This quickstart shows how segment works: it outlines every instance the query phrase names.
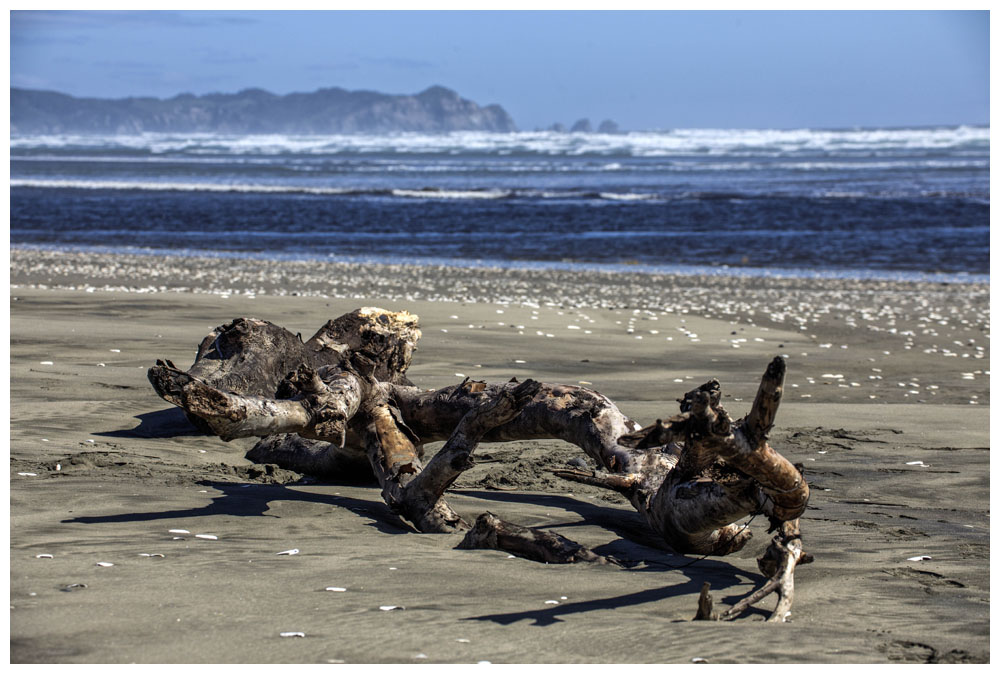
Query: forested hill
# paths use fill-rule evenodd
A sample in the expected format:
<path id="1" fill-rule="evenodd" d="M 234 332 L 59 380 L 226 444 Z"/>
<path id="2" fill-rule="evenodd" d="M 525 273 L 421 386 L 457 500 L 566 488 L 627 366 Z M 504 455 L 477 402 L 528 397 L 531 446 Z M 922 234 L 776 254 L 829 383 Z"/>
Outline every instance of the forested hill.
<path id="1" fill-rule="evenodd" d="M 234 94 L 180 95 L 168 99 L 146 98 L 105 99 L 78 98 L 57 92 L 11 88 L 11 134 L 70 133 L 93 134 L 134 134 L 148 132 L 190 132 L 247 134 L 258 133 L 329 134 L 334 133 L 441 132 L 465 130 L 511 132 L 517 129 L 510 115 L 500 105 L 481 106 L 444 87 L 434 86 L 414 95 L 392 95 L 369 91 L 349 91 L 339 88 L 320 89 L 314 92 L 278 95 L 259 89 L 247 89 Z"/>

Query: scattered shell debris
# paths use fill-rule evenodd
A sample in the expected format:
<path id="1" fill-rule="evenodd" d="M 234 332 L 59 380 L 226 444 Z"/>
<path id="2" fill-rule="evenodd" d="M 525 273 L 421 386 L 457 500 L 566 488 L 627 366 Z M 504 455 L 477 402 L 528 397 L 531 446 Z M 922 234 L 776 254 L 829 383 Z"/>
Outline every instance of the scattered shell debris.
<path id="1" fill-rule="evenodd" d="M 932 560 L 932 557 L 927 555 L 921 555 L 923 556 L 918 556 L 907 558 L 907 561 L 917 562 L 922 561 L 927 561 Z"/>
<path id="2" fill-rule="evenodd" d="M 185 529 L 171 529 L 167 532 L 169 533 L 178 534 L 190 534 L 191 532 Z"/>
<path id="3" fill-rule="evenodd" d="M 296 632 L 282 632 L 278 635 L 283 638 L 303 638 L 307 635 L 303 632 L 298 631 Z"/>
<path id="4" fill-rule="evenodd" d="M 200 539 L 209 540 L 218 540 L 218 536 L 209 534 L 199 534 L 195 535 L 195 537 Z"/>
<path id="5" fill-rule="evenodd" d="M 342 587 L 336 587 L 330 586 L 332 587 L 327 587 L 326 586 L 325 591 L 332 592 L 346 592 L 347 590 L 346 588 Z"/>
<path id="6" fill-rule="evenodd" d="M 386 605 L 378 607 L 382 611 L 405 610 L 405 607 L 401 606 L 389 605 Z"/>
<path id="7" fill-rule="evenodd" d="M 98 562 L 97 561 L 96 566 L 103 567 L 110 567 L 114 566 L 114 564 L 109 562 Z"/>
<path id="8" fill-rule="evenodd" d="M 288 550 L 287 550 L 276 553 L 276 555 L 287 555 L 285 556 L 295 555 L 299 554 L 299 549 L 290 549 Z"/>
<path id="9" fill-rule="evenodd" d="M 38 554 L 34 557 L 37 559 L 53 559 L 53 554 L 43 553 L 42 554 Z"/>

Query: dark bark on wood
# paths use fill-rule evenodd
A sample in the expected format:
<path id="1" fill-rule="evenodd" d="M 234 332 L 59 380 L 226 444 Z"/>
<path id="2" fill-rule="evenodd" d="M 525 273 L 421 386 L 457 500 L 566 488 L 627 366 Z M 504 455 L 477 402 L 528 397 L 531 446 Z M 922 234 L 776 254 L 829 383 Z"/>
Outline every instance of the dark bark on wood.
<path id="1" fill-rule="evenodd" d="M 799 469 L 772 449 L 767 441 L 780 401 L 786 364 L 776 357 L 766 370 L 750 413 L 735 423 L 721 405 L 721 385 L 714 379 L 684 395 L 677 415 L 643 428 L 626 417 L 606 395 L 578 386 L 515 381 L 499 384 L 469 381 L 434 391 L 419 390 L 404 375 L 420 334 L 415 315 L 364 308 L 329 322 L 306 342 L 277 326 L 253 319 L 239 319 L 216 330 L 203 340 L 191 369 L 186 372 L 159 360 L 148 377 L 161 397 L 183 408 L 201 427 L 223 438 L 283 435 L 260 441 L 247 457 L 299 471 L 329 475 L 348 469 L 356 475 L 363 456 L 382 489 L 382 496 L 391 509 L 423 532 L 461 532 L 471 528 L 442 498 L 459 475 L 473 465 L 472 455 L 478 443 L 553 438 L 577 445 L 600 466 L 598 471 L 558 470 L 556 476 L 614 490 L 625 495 L 654 530 L 676 551 L 723 556 L 742 548 L 752 533 L 733 523 L 752 513 L 764 512 L 776 527 L 795 521 L 796 536 L 786 533 L 772 545 L 777 580 L 765 587 L 791 605 L 791 573 L 802 556 L 796 522 L 808 503 L 809 488 Z M 511 544 L 552 550 L 551 538 L 535 533 L 509 539 L 535 542 Z M 424 467 L 422 444 L 446 439 L 447 443 Z M 495 530 L 481 540 L 499 541 L 497 531 L 516 532 L 516 526 L 484 520 Z"/>
<path id="2" fill-rule="evenodd" d="M 617 560 L 597 554 L 587 548 L 553 532 L 545 532 L 520 526 L 503 521 L 491 513 L 487 512 L 479 516 L 474 526 L 457 547 L 461 549 L 494 549 L 506 551 L 514 555 L 546 563 L 574 563 L 582 561 L 604 565 L 622 566 Z"/>
<path id="3" fill-rule="evenodd" d="M 347 444 L 342 448 L 324 441 L 308 439 L 294 433 L 268 436 L 260 439 L 245 455 L 246 459 L 259 463 L 274 463 L 285 469 L 313 476 L 335 478 L 351 482 L 370 483 L 375 479 L 367 455 L 360 447 L 360 442 L 349 430 Z"/>

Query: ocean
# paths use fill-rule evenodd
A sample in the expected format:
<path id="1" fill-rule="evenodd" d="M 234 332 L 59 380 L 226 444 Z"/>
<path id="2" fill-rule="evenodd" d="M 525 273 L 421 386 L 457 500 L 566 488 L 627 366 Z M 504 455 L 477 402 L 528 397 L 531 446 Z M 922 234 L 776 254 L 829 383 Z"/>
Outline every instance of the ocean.
<path id="1" fill-rule="evenodd" d="M 23 136 L 10 138 L 10 240 L 12 246 L 86 251 L 416 263 L 726 274 L 989 281 L 989 127 L 954 127 L 820 130 L 680 130 L 615 134 L 572 134 L 549 132 L 307 136 L 259 135 Z"/>

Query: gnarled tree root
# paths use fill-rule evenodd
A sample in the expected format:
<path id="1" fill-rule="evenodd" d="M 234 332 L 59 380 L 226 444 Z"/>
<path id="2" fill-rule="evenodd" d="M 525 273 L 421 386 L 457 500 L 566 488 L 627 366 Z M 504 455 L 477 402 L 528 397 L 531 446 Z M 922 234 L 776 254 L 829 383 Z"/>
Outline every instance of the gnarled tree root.
<path id="1" fill-rule="evenodd" d="M 767 622 L 785 622 L 791 614 L 791 609 L 794 597 L 794 570 L 798 564 L 811 562 L 812 558 L 803 551 L 797 520 L 790 522 L 785 522 L 780 525 L 780 533 L 776 535 L 762 557 L 758 559 L 758 564 L 763 573 L 769 573 L 770 577 L 761 587 L 742 599 L 733 606 L 720 613 L 713 612 L 713 601 L 709 592 L 710 584 L 704 583 L 700 593 L 697 613 L 694 620 L 711 620 L 732 621 L 773 592 L 778 595 L 778 601 Z"/>
<path id="2" fill-rule="evenodd" d="M 164 399 L 181 407 L 202 429 L 226 439 L 251 436 L 264 437 L 247 457 L 299 471 L 331 475 L 367 463 L 390 509 L 422 532 L 451 533 L 481 530 L 469 539 L 548 561 L 601 558 L 562 538 L 485 518 L 472 527 L 446 503 L 442 495 L 472 463 L 478 443 L 553 438 L 575 444 L 597 463 L 597 471 L 557 470 L 556 476 L 622 493 L 669 546 L 679 552 L 726 556 L 744 546 L 752 533 L 734 523 L 750 514 L 764 513 L 780 531 L 760 566 L 771 579 L 762 589 L 717 617 L 730 620 L 771 592 L 779 593 L 779 619 L 790 608 L 794 566 L 804 561 L 796 523 L 808 504 L 809 489 L 800 469 L 772 449 L 767 441 L 782 396 L 785 362 L 776 357 L 765 371 L 749 415 L 734 422 L 722 407 L 720 382 L 712 380 L 680 398 L 680 413 L 644 428 L 627 418 L 607 396 L 580 386 L 513 381 L 501 384 L 470 381 L 430 392 L 412 385 L 405 375 L 420 332 L 413 314 L 365 308 L 329 322 L 307 341 L 265 321 L 240 318 L 215 330 L 201 342 L 194 365 L 185 372 L 162 360 L 149 370 L 150 383 Z M 424 466 L 422 445 L 446 440 L 444 447 Z M 714 617 L 707 589 L 701 599 L 701 617 Z"/>

